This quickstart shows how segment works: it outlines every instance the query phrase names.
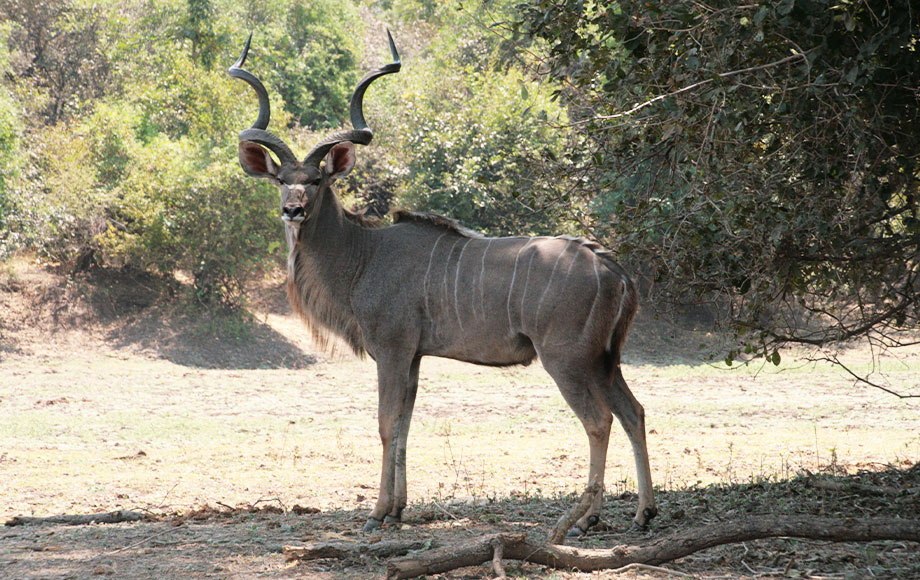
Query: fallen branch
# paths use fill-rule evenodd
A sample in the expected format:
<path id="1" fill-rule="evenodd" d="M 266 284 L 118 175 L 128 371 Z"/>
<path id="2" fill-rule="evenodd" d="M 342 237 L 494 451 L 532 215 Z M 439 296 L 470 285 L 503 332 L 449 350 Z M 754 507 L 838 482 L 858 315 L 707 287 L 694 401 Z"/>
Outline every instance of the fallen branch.
<path id="1" fill-rule="evenodd" d="M 732 522 L 724 522 L 668 535 L 642 544 L 617 546 L 610 549 L 583 549 L 534 541 L 522 533 L 499 533 L 391 561 L 388 565 L 388 580 L 394 580 L 441 573 L 467 566 L 476 566 L 492 560 L 500 543 L 503 558 L 532 562 L 553 568 L 576 569 L 583 571 L 619 568 L 632 564 L 658 565 L 715 546 L 772 537 L 793 537 L 840 542 L 856 542 L 882 540 L 902 540 L 920 542 L 920 521 L 883 518 L 858 519 L 799 516 L 763 516 Z"/>
<path id="2" fill-rule="evenodd" d="M 671 576 L 675 576 L 693 578 L 697 578 L 694 575 L 667 568 L 640 563 L 632 563 L 610 571 L 614 574 L 621 574 L 629 571 L 638 570 L 649 572 L 662 573 Z"/>
<path id="3" fill-rule="evenodd" d="M 898 488 L 890 486 L 880 486 L 849 481 L 837 481 L 826 479 L 814 479 L 809 481 L 809 484 L 818 489 L 833 491 L 847 492 L 889 496 L 908 495 L 920 492 L 920 488 Z"/>
<path id="4" fill-rule="evenodd" d="M 394 540 L 369 543 L 360 543 L 344 541 L 332 541 L 318 542 L 302 545 L 290 545 L 281 547 L 286 560 L 303 560 L 334 559 L 347 560 L 367 556 L 377 558 L 387 558 L 404 555 L 413 551 L 430 549 L 435 544 L 431 538 L 426 540 Z"/>
<path id="5" fill-rule="evenodd" d="M 110 512 L 94 514 L 68 515 L 62 515 L 46 517 L 36 517 L 16 516 L 5 522 L 5 526 L 33 525 L 52 524 L 75 525 L 86 525 L 96 523 L 103 523 L 107 524 L 139 521 L 147 519 L 147 515 L 139 512 L 124 510 L 118 510 Z"/>

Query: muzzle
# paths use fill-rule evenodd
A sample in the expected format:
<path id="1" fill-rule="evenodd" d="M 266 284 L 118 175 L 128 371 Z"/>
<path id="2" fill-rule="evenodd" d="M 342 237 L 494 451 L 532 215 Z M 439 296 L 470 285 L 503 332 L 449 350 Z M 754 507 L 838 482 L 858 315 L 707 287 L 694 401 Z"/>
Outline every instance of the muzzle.
<path id="1" fill-rule="evenodd" d="M 305 220 L 305 212 L 303 207 L 299 205 L 289 205 L 282 208 L 282 220 L 288 222 L 299 223 Z"/>

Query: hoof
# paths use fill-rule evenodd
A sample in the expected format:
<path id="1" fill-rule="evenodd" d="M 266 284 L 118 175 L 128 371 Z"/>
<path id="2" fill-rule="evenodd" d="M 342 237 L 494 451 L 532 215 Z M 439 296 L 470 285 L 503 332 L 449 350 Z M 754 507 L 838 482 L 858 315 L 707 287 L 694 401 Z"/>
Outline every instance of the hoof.
<path id="1" fill-rule="evenodd" d="M 657 508 L 645 508 L 642 513 L 644 519 L 644 523 L 640 523 L 636 520 L 634 520 L 630 529 L 630 532 L 649 532 L 649 523 L 657 514 Z"/>
<path id="2" fill-rule="evenodd" d="M 633 521 L 631 526 L 629 530 L 630 533 L 644 533 L 649 531 L 649 525 L 640 525 L 637 521 Z"/>
<path id="3" fill-rule="evenodd" d="M 384 522 L 373 517 L 368 517 L 366 522 L 362 529 L 363 532 L 372 532 L 381 528 Z"/>
<path id="4" fill-rule="evenodd" d="M 584 528 L 577 524 L 572 527 L 567 533 L 567 537 L 577 537 L 586 535 L 589 530 L 599 525 L 600 519 L 598 515 L 592 515 L 587 518 L 586 525 Z"/>
<path id="5" fill-rule="evenodd" d="M 634 521 L 633 529 L 638 528 L 639 531 L 647 531 L 649 524 L 653 518 L 657 515 L 657 508 L 653 507 L 647 507 L 642 510 L 641 517 L 642 519 L 641 524 L 639 519 L 635 520 Z"/>
<path id="6" fill-rule="evenodd" d="M 401 516 L 394 516 L 389 514 L 384 517 L 383 524 L 386 525 L 399 525 L 401 522 Z"/>

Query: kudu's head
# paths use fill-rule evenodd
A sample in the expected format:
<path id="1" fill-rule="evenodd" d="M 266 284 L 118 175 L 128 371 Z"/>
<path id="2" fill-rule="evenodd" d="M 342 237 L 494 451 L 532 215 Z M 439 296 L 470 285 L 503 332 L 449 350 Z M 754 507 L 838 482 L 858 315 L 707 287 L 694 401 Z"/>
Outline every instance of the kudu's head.
<path id="1" fill-rule="evenodd" d="M 229 74 L 250 84 L 257 94 L 259 102 L 259 114 L 253 126 L 239 133 L 239 160 L 244 171 L 251 176 L 269 179 L 280 188 L 282 220 L 296 227 L 312 216 L 322 190 L 335 180 L 348 174 L 356 162 L 354 144 L 369 145 L 373 135 L 363 116 L 363 96 L 368 86 L 378 77 L 400 71 L 401 62 L 391 35 L 387 30 L 388 41 L 394 62 L 371 71 L 362 78 L 353 92 L 350 107 L 350 117 L 353 129 L 340 131 L 321 140 L 301 162 L 281 139 L 266 131 L 270 117 L 270 106 L 267 91 L 258 78 L 242 68 L 248 55 L 252 34 L 247 40 L 240 58 L 229 68 Z"/>

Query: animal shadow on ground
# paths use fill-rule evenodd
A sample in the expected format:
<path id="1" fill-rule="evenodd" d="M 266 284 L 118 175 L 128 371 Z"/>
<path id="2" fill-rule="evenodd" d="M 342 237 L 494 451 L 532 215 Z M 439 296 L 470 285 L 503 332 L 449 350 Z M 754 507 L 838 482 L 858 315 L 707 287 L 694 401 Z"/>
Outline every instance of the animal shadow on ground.
<path id="1" fill-rule="evenodd" d="M 0 528 L 0 561 L 14 579 L 41 571 L 42 577 L 87 577 L 91 574 L 113 574 L 130 579 L 209 577 L 231 571 L 242 578 L 248 574 L 277 578 L 328 577 L 350 579 L 384 577 L 386 561 L 355 550 L 353 554 L 290 565 L 282 554 L 283 546 L 332 541 L 338 545 L 366 545 L 389 540 L 420 541 L 425 550 L 496 532 L 523 532 L 541 541 L 576 497 L 572 495 L 549 497 L 531 494 L 463 501 L 444 498 L 409 506 L 402 525 L 368 534 L 357 532 L 366 517 L 365 510 L 334 509 L 325 511 L 284 504 L 276 500 L 235 507 L 209 506 L 172 513 L 151 513 L 148 521 L 94 526 L 28 525 Z M 720 521 L 738 520 L 757 515 L 808 515 L 857 519 L 873 517 L 920 519 L 920 464 L 909 467 L 893 467 L 850 475 L 804 474 L 789 480 L 761 481 L 659 492 L 661 515 L 647 532 L 628 531 L 635 497 L 630 492 L 608 496 L 605 516 L 610 526 L 568 543 L 577 547 L 608 548 L 622 544 L 640 544 Z M 913 542 L 881 541 L 860 544 L 774 538 L 713 547 L 665 565 L 686 574 L 729 578 L 782 577 L 864 577 L 909 579 L 920 577 L 920 546 Z M 553 578 L 557 573 L 529 563 L 507 562 L 506 570 L 511 577 Z M 487 566 L 456 570 L 442 578 L 480 577 L 487 572 Z"/>

